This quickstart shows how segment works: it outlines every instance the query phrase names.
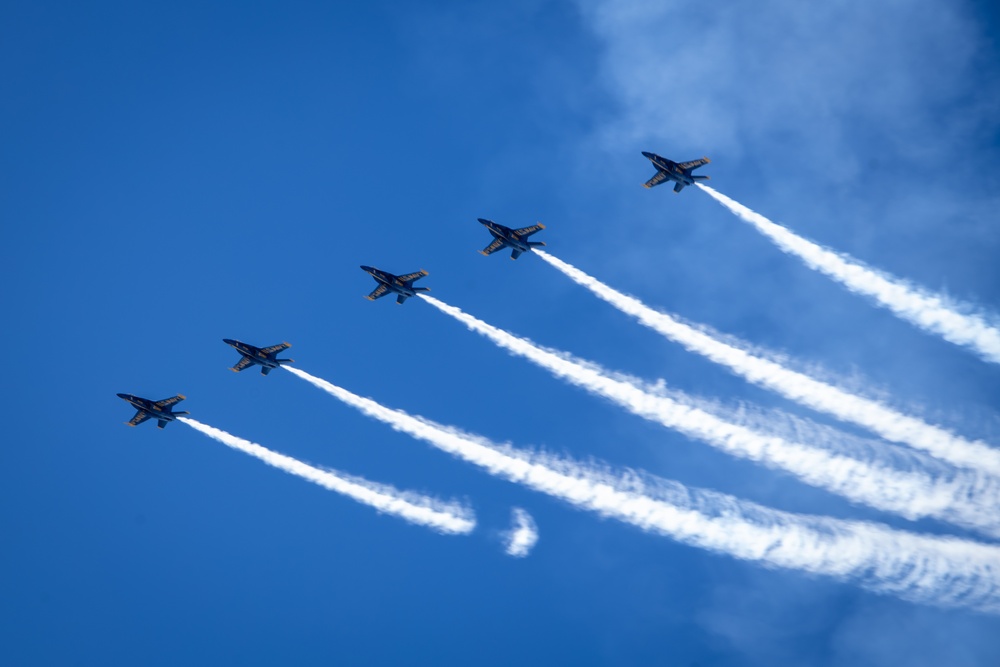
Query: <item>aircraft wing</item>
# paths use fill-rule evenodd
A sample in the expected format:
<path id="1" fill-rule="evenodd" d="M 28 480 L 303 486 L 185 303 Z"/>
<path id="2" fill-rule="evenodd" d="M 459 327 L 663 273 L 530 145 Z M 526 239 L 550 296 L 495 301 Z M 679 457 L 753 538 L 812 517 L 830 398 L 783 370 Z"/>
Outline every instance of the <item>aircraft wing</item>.
<path id="1" fill-rule="evenodd" d="M 487 256 L 500 249 L 505 245 L 503 239 L 495 238 L 487 247 L 480 251 L 482 254 Z"/>
<path id="2" fill-rule="evenodd" d="M 690 170 L 704 165 L 710 163 L 710 160 L 706 157 L 704 157 L 699 159 L 691 161 L 677 164 L 679 168 L 685 170 Z"/>
<path id="3" fill-rule="evenodd" d="M 291 344 L 286 343 L 279 344 L 263 348 L 262 348 L 261 352 L 266 355 L 270 355 L 282 351 L 291 347 Z"/>
<path id="4" fill-rule="evenodd" d="M 538 223 L 535 225 L 523 228 L 513 230 L 518 236 L 522 237 L 526 237 L 531 235 L 545 228 L 545 225 Z"/>
<path id="5" fill-rule="evenodd" d="M 130 426 L 136 426 L 151 418 L 151 414 L 139 410 L 131 420 L 126 423 Z"/>
<path id="6" fill-rule="evenodd" d="M 373 301 L 385 295 L 389 291 L 386 285 L 380 283 L 366 298 Z"/>
<path id="7" fill-rule="evenodd" d="M 654 176 L 645 183 L 644 182 L 644 187 L 651 188 L 662 183 L 668 179 L 666 172 L 662 171 L 658 171 Z"/>
<path id="8" fill-rule="evenodd" d="M 428 272 L 423 270 L 409 274 L 403 275 L 397 277 L 400 282 L 405 283 L 413 281 L 428 275 Z"/>
<path id="9" fill-rule="evenodd" d="M 237 364 L 232 367 L 231 370 L 239 372 L 254 364 L 251 358 L 247 356 L 243 356 Z"/>
<path id="10" fill-rule="evenodd" d="M 168 407 L 180 402 L 186 398 L 182 395 L 176 395 L 176 396 L 158 401 L 154 404 L 156 408 L 161 409 Z"/>

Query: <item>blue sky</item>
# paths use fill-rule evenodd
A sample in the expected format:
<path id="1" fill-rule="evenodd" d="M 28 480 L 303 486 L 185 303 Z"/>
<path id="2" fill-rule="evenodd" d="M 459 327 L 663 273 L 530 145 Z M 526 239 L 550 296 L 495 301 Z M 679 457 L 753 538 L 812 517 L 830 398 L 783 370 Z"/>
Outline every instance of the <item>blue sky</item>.
<path id="1" fill-rule="evenodd" d="M 402 272 L 426 268 L 433 295 L 506 329 L 610 367 L 730 405 L 743 401 L 833 423 L 752 385 L 646 330 L 528 255 L 515 262 L 476 254 L 489 240 L 477 216 L 517 227 L 543 221 L 549 251 L 646 302 L 777 352 L 968 436 L 1000 444 L 1000 371 L 967 352 L 919 331 L 801 266 L 700 192 L 640 188 L 653 173 L 641 149 L 685 159 L 708 155 L 713 187 L 792 229 L 898 276 L 997 313 L 1000 308 L 1000 182 L 998 16 L 987 2 L 794 3 L 507 2 L 503 3 L 212 3 L 22 3 L 3 8 L 0 23 L 3 257 L 6 369 L 1 477 L 0 657 L 8 664 L 382 664 L 979 665 L 1000 663 L 1000 620 L 910 604 L 840 583 L 717 556 L 578 511 L 483 473 L 364 417 L 288 374 L 228 373 L 236 358 L 223 336 L 264 345 L 287 340 L 299 367 L 378 401 L 492 438 L 630 467 L 785 510 L 873 520 L 923 532 L 965 534 L 935 521 L 912 523 L 862 507 L 634 417 L 506 354 L 421 302 L 364 301 L 374 285 L 358 264 Z M 194 418 L 303 460 L 475 507 L 480 529 L 470 537 L 445 537 L 372 510 L 236 453 L 184 426 L 125 428 L 130 412 L 117 391 L 159 398 L 182 392 Z M 500 538 L 516 505 L 537 521 L 541 541 L 525 560 L 506 557 Z"/>

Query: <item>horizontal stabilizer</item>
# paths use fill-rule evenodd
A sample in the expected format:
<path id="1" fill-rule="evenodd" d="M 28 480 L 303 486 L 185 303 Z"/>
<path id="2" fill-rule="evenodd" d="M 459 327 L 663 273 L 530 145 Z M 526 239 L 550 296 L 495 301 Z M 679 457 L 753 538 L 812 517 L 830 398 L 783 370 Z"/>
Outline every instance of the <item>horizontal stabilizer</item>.
<path id="1" fill-rule="evenodd" d="M 522 254 L 522 251 L 518 249 L 514 249 L 513 248 L 510 259 L 515 260 Z"/>
<path id="2" fill-rule="evenodd" d="M 159 419 L 157 425 L 159 429 L 161 429 L 165 428 L 165 427 L 168 422 L 167 420 Z"/>
<path id="3" fill-rule="evenodd" d="M 401 305 L 409 298 L 405 295 L 401 294 L 397 296 L 397 301 L 395 302 L 399 305 Z"/>
<path id="4" fill-rule="evenodd" d="M 262 366 L 261 370 L 261 374 L 265 376 L 268 375 L 271 369 L 270 368 L 266 366 Z"/>

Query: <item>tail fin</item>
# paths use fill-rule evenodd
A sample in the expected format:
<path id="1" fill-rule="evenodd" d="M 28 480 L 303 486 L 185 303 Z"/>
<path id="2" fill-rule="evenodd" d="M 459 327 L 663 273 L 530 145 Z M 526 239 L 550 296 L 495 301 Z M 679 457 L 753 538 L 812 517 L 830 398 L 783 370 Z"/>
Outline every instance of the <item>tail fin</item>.
<path id="1" fill-rule="evenodd" d="M 158 428 L 160 429 L 164 429 L 168 422 L 168 420 L 160 419 L 157 424 Z"/>
<path id="2" fill-rule="evenodd" d="M 547 244 L 544 242 L 534 242 L 528 241 L 527 244 L 531 247 L 537 247 L 544 246 Z"/>
<path id="3" fill-rule="evenodd" d="M 431 289 L 427 287 L 413 287 L 410 289 L 412 289 L 416 292 L 427 292 L 431 291 Z"/>
<path id="4" fill-rule="evenodd" d="M 706 175 L 692 175 L 692 178 L 697 181 L 700 180 L 710 180 L 710 176 Z"/>
<path id="5" fill-rule="evenodd" d="M 178 411 L 171 413 L 176 416 L 179 415 L 187 415 L 191 414 L 187 411 Z"/>

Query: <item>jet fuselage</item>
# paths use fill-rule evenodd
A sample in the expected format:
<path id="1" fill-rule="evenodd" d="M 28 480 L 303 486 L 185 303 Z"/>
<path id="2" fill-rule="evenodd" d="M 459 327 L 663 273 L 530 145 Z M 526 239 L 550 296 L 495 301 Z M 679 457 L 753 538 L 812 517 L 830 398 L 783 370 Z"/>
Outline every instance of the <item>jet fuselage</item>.
<path id="1" fill-rule="evenodd" d="M 694 185 L 695 180 L 688 171 L 687 173 L 680 168 L 676 162 L 660 156 L 654 153 L 643 151 L 642 155 L 648 158 L 658 170 L 664 172 L 670 180 L 682 183 L 687 186 Z"/>
<path id="2" fill-rule="evenodd" d="M 478 221 L 485 226 L 494 237 L 503 241 L 509 246 L 522 252 L 531 252 L 531 246 L 524 240 L 512 229 L 486 219 L 479 218 Z"/>
<path id="3" fill-rule="evenodd" d="M 374 267 L 361 265 L 361 268 L 372 276 L 378 282 L 385 285 L 392 292 L 408 297 L 414 297 L 418 292 L 412 286 L 408 286 L 400 280 L 397 276 Z"/>
<path id="4" fill-rule="evenodd" d="M 138 410 L 150 415 L 154 418 L 161 421 L 174 421 L 177 415 L 171 410 L 164 411 L 156 407 L 154 401 L 129 394 L 123 393 L 118 393 L 117 396 L 128 402 Z"/>
<path id="5" fill-rule="evenodd" d="M 271 369 L 278 368 L 280 364 L 276 358 L 264 354 L 260 348 L 232 339 L 223 339 L 223 342 L 229 345 L 235 349 L 241 354 L 251 359 L 254 363 Z"/>

